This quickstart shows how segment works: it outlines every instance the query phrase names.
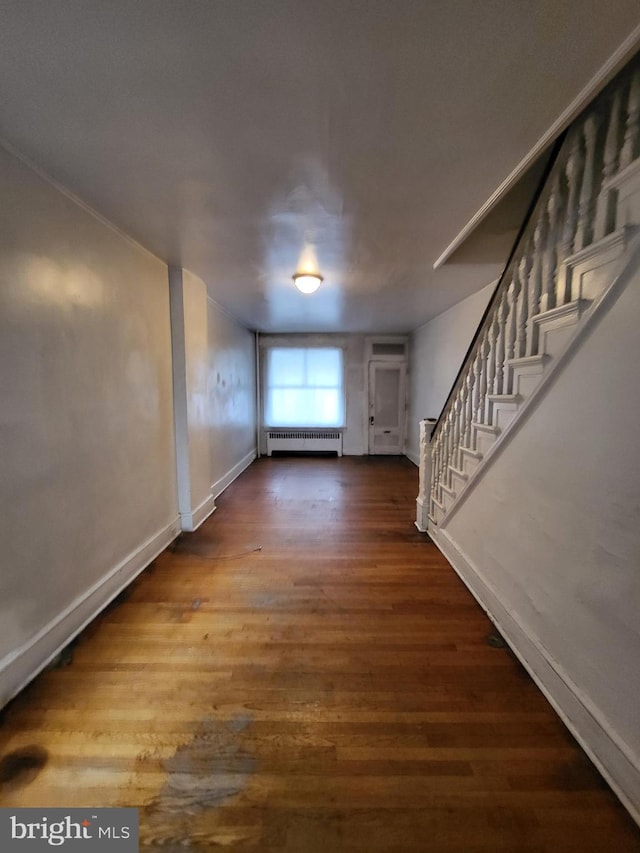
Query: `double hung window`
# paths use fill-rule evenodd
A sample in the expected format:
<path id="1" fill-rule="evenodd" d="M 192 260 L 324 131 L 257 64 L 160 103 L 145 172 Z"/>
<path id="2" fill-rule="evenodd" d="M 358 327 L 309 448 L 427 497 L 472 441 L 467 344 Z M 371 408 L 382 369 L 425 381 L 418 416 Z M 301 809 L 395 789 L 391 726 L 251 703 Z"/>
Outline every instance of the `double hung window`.
<path id="1" fill-rule="evenodd" d="M 329 347 L 295 348 L 286 347 L 273 347 L 266 351 L 265 385 L 264 392 L 264 424 L 269 427 L 343 427 L 345 414 L 343 352 L 341 348 Z"/>

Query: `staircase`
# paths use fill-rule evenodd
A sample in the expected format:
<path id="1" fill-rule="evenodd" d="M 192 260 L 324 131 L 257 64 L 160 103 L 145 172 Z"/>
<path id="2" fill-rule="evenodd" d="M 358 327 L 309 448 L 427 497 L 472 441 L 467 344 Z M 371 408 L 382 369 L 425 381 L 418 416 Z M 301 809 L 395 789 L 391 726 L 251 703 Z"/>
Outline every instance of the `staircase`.
<path id="1" fill-rule="evenodd" d="M 493 456 L 577 344 L 600 310 L 604 309 L 629 265 L 638 265 L 640 210 L 640 60 L 636 58 L 570 127 L 526 228 L 498 285 L 481 326 L 429 441 L 431 425 L 423 421 L 421 435 L 420 491 L 416 524 L 420 530 L 442 525 L 481 476 Z"/>

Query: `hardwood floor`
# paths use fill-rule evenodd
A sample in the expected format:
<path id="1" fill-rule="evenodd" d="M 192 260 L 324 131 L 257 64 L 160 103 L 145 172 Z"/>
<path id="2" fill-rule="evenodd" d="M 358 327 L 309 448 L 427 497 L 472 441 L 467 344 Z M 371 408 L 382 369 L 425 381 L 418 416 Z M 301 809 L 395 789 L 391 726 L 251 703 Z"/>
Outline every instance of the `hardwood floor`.
<path id="1" fill-rule="evenodd" d="M 183 536 L 138 579 L 121 602 L 104 613 L 83 635 L 68 666 L 42 674 L 5 710 L 0 727 L 0 798 L 3 806 L 139 806 L 143 848 L 309 853 L 332 851 L 418 851 L 586 853 L 640 851 L 640 833 L 509 650 L 490 646 L 491 624 L 438 551 L 413 526 L 418 471 L 406 460 L 393 458 L 291 459 L 260 459 L 218 499 L 218 510 L 196 534 Z"/>

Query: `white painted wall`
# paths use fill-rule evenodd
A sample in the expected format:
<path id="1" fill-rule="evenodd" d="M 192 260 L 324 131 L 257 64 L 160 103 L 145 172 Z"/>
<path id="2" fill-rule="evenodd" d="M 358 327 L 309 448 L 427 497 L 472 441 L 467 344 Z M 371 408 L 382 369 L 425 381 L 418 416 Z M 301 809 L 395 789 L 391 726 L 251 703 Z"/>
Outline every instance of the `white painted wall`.
<path id="1" fill-rule="evenodd" d="M 5 701 L 176 535 L 177 525 L 169 304 L 167 267 L 5 151 L 0 149 L 0 478 L 0 540 L 3 544 L 0 577 L 0 706 Z"/>
<path id="2" fill-rule="evenodd" d="M 407 432 L 407 455 L 415 464 L 419 464 L 419 422 L 425 418 L 437 418 L 445 402 L 473 336 L 495 287 L 493 282 L 455 305 L 417 329 L 411 334 L 410 349 L 409 402 Z"/>
<path id="3" fill-rule="evenodd" d="M 208 383 L 208 328 L 206 287 L 202 281 L 190 273 L 179 268 L 171 268 L 169 272 L 173 358 L 174 398 L 179 506 L 182 528 L 187 531 L 194 531 L 216 508 L 210 488 L 210 475 L 211 465 L 209 440 Z"/>
<path id="4" fill-rule="evenodd" d="M 260 348 L 261 354 L 267 346 L 327 346 L 342 347 L 344 352 L 346 409 L 346 424 L 343 436 L 343 454 L 348 455 L 362 455 L 367 453 L 367 410 L 368 398 L 365 335 L 351 334 L 340 335 L 332 334 L 260 335 Z M 266 442 L 263 435 L 261 452 L 266 453 Z M 264 366 L 264 359 L 260 359 Z"/>
<path id="5" fill-rule="evenodd" d="M 540 403 L 527 411 L 515 432 L 501 448 L 455 514 L 443 523 L 443 532 L 453 547 L 451 558 L 463 565 L 483 598 L 493 598 L 519 644 L 545 663 L 550 674 L 541 677 L 561 699 L 566 693 L 565 716 L 576 723 L 602 767 L 608 768 L 636 815 L 640 815 L 640 515 L 640 455 L 638 443 L 640 416 L 640 384 L 637 377 L 640 360 L 640 272 L 636 259 L 633 277 L 607 312 L 600 316 L 574 355 L 547 388 Z"/>
<path id="6" fill-rule="evenodd" d="M 179 504 L 183 530 L 193 531 L 215 510 L 215 497 L 256 457 L 255 375 L 255 336 L 236 322 L 208 297 L 205 283 L 189 271 L 172 268 L 170 273 L 178 476 Z"/>
<path id="7" fill-rule="evenodd" d="M 216 303 L 208 298 L 207 303 L 208 331 L 208 371 L 207 404 L 209 424 L 208 435 L 211 465 L 209 479 L 211 492 L 215 498 L 256 457 L 256 376 L 255 335 L 230 318 Z"/>

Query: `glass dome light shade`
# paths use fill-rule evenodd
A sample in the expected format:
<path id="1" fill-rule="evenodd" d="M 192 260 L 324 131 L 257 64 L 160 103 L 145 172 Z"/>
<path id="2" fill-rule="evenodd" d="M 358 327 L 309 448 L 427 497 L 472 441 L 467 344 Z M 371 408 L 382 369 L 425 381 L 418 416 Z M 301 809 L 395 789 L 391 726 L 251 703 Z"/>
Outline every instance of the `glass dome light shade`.
<path id="1" fill-rule="evenodd" d="M 320 274 L 314 273 L 297 273 L 293 275 L 293 280 L 296 287 L 302 294 L 312 294 L 318 289 L 324 278 Z"/>

